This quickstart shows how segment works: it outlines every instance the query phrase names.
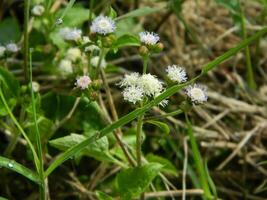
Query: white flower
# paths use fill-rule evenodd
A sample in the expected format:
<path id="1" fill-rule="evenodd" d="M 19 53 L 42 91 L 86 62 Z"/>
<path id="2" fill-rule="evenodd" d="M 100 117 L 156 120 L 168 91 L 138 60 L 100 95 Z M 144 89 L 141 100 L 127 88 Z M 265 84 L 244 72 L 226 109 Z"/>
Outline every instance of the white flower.
<path id="1" fill-rule="evenodd" d="M 14 43 L 10 43 L 6 45 L 6 50 L 10 52 L 14 53 L 18 52 L 20 48 Z"/>
<path id="2" fill-rule="evenodd" d="M 38 16 L 40 16 L 44 13 L 45 9 L 42 5 L 35 5 L 32 9 L 31 11 L 33 15 Z"/>
<path id="3" fill-rule="evenodd" d="M 87 52 L 99 51 L 100 49 L 98 46 L 94 45 L 89 45 L 91 46 L 86 46 L 84 51 Z"/>
<path id="4" fill-rule="evenodd" d="M 99 62 L 100 57 L 98 56 L 96 56 L 92 58 L 90 62 L 90 63 L 93 67 L 97 67 Z M 105 68 L 107 65 L 106 61 L 104 60 L 106 59 L 102 59 L 100 64 L 100 68 Z"/>
<path id="5" fill-rule="evenodd" d="M 64 75 L 68 75 L 73 73 L 72 62 L 70 60 L 64 59 L 60 61 L 59 68 L 63 76 Z"/>
<path id="6" fill-rule="evenodd" d="M 126 74 L 119 84 L 121 87 L 126 86 L 124 87 L 133 86 L 137 86 L 140 80 L 140 76 L 139 73 L 133 72 L 135 73 L 132 73 L 128 75 Z"/>
<path id="7" fill-rule="evenodd" d="M 91 82 L 91 80 L 89 76 L 85 75 L 83 76 L 82 76 L 76 79 L 76 81 L 75 85 L 79 88 L 83 90 L 88 88 L 88 87 Z"/>
<path id="8" fill-rule="evenodd" d="M 163 88 L 163 85 L 161 81 L 160 81 L 154 76 L 150 74 L 143 74 L 140 78 L 139 83 L 138 81 L 138 86 L 142 88 L 144 92 L 144 94 L 148 96 L 152 96 L 154 97 L 158 94 L 162 92 Z"/>
<path id="9" fill-rule="evenodd" d="M 195 84 L 188 86 L 186 89 L 186 93 L 193 103 L 201 103 L 199 104 L 206 102 L 208 98 L 206 90 L 207 90 L 205 86 L 197 84 Z"/>
<path id="10" fill-rule="evenodd" d="M 33 81 L 32 84 L 32 88 L 34 92 L 38 92 L 40 89 L 40 84 L 37 82 Z"/>
<path id="11" fill-rule="evenodd" d="M 115 21 L 110 18 L 106 16 L 99 16 L 94 19 L 90 28 L 90 29 L 92 33 L 96 33 L 104 35 L 114 32 L 116 28 Z"/>
<path id="12" fill-rule="evenodd" d="M 82 54 L 79 48 L 75 47 L 73 48 L 71 48 L 67 50 L 66 54 L 66 58 L 69 60 L 74 62 L 81 58 Z"/>
<path id="13" fill-rule="evenodd" d="M 181 67 L 175 66 L 177 65 L 171 65 L 173 66 L 168 66 L 166 70 L 167 74 L 168 77 L 173 81 L 180 83 L 185 82 L 187 79 L 187 77 L 185 69 Z"/>
<path id="14" fill-rule="evenodd" d="M 142 88 L 141 88 L 137 86 L 129 86 L 131 87 L 126 87 L 122 93 L 124 100 L 128 101 L 134 104 L 137 102 L 142 100 L 144 95 L 143 92 Z"/>
<path id="15" fill-rule="evenodd" d="M 80 29 L 72 28 L 65 27 L 65 28 L 60 29 L 60 32 L 59 33 L 61 37 L 65 40 L 70 41 L 76 41 L 80 39 L 81 39 L 81 37 L 82 31 Z"/>
<path id="16" fill-rule="evenodd" d="M 147 45 L 155 45 L 158 41 L 159 43 L 160 38 L 157 33 L 151 32 L 146 31 L 144 32 L 139 33 L 139 35 L 141 42 Z"/>
<path id="17" fill-rule="evenodd" d="M 1 58 L 4 54 L 6 50 L 6 48 L 4 46 L 0 46 L 0 56 Z"/>

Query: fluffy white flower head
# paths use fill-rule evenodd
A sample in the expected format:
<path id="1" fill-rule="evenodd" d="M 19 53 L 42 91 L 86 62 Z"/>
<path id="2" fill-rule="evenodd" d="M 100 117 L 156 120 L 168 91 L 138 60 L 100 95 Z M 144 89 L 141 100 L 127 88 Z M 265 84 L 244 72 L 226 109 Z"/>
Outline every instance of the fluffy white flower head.
<path id="1" fill-rule="evenodd" d="M 140 77 L 139 73 L 135 72 L 134 73 L 128 74 L 126 74 L 119 84 L 121 87 L 136 86 L 138 85 L 140 78 Z"/>
<path id="2" fill-rule="evenodd" d="M 185 69 L 181 67 L 175 66 L 177 65 L 171 65 L 173 66 L 168 66 L 166 70 L 167 74 L 167 75 L 171 80 L 176 82 L 179 83 L 185 82 L 187 79 L 187 77 Z"/>
<path id="3" fill-rule="evenodd" d="M 159 43 L 160 38 L 157 33 L 151 32 L 146 31 L 144 32 L 139 33 L 139 35 L 141 42 L 147 45 L 155 45 L 158 41 Z"/>
<path id="4" fill-rule="evenodd" d="M 59 66 L 60 71 L 62 75 L 68 75 L 73 73 L 72 62 L 70 60 L 64 59 L 60 61 Z"/>
<path id="5" fill-rule="evenodd" d="M 122 93 L 124 100 L 128 101 L 134 104 L 137 102 L 142 100 L 144 95 L 143 92 L 142 88 L 141 88 L 137 86 L 132 86 L 125 88 L 123 92 Z"/>
<path id="6" fill-rule="evenodd" d="M 97 33 L 103 35 L 109 34 L 114 32 L 116 28 L 115 21 L 110 18 L 106 16 L 99 16 L 94 19 L 90 28 L 91 32 L 93 33 Z"/>
<path id="7" fill-rule="evenodd" d="M 15 53 L 19 51 L 19 46 L 18 48 L 17 44 L 13 43 L 10 43 L 6 45 L 6 50 L 10 52 Z"/>
<path id="8" fill-rule="evenodd" d="M 0 56 L 1 58 L 4 54 L 6 50 L 6 48 L 4 46 L 0 46 Z"/>
<path id="9" fill-rule="evenodd" d="M 32 9 L 31 11 L 33 15 L 38 16 L 40 16 L 44 13 L 45 9 L 42 5 L 35 5 Z"/>
<path id="10" fill-rule="evenodd" d="M 83 90 L 87 89 L 91 82 L 91 80 L 89 76 L 85 75 L 82 76 L 76 79 L 76 81 L 75 85 L 79 88 Z"/>
<path id="11" fill-rule="evenodd" d="M 33 81 L 32 83 L 32 87 L 34 92 L 38 92 L 40 89 L 40 84 L 37 82 Z"/>
<path id="12" fill-rule="evenodd" d="M 71 61 L 75 62 L 79 59 L 81 58 L 82 54 L 79 48 L 75 47 L 71 48 L 69 48 L 66 53 L 66 58 Z"/>
<path id="13" fill-rule="evenodd" d="M 205 86 L 197 84 L 195 84 L 188 86 L 186 89 L 186 93 L 193 103 L 201 104 L 202 103 L 206 102 L 208 98 L 206 90 L 207 90 Z"/>
<path id="14" fill-rule="evenodd" d="M 65 40 L 70 41 L 76 41 L 80 39 L 81 39 L 81 37 L 82 31 L 79 29 L 74 28 L 70 28 L 66 27 L 67 28 L 62 28 L 59 33 L 61 37 Z"/>
<path id="15" fill-rule="evenodd" d="M 163 89 L 163 85 L 161 81 L 160 81 L 154 76 L 150 74 L 143 74 L 140 78 L 138 85 L 140 87 L 143 89 L 145 95 L 149 96 L 153 96 L 154 98 L 157 94 L 161 93 Z"/>
<path id="16" fill-rule="evenodd" d="M 92 58 L 90 62 L 93 67 L 97 67 L 99 62 L 100 57 L 98 56 L 96 56 Z M 107 65 L 106 61 L 103 59 L 102 59 L 100 64 L 100 68 L 105 68 Z"/>

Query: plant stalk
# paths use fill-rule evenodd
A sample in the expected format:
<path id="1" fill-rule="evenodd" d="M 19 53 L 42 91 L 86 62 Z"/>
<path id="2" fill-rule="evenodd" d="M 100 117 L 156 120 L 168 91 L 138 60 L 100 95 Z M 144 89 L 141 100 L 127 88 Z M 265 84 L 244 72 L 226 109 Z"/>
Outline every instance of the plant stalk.
<path id="1" fill-rule="evenodd" d="M 24 74 L 25 82 L 28 83 L 29 81 L 29 71 L 28 67 L 29 49 L 29 37 L 28 28 L 29 20 L 30 4 L 30 0 L 24 0 L 24 49 L 23 47 L 24 53 Z"/>

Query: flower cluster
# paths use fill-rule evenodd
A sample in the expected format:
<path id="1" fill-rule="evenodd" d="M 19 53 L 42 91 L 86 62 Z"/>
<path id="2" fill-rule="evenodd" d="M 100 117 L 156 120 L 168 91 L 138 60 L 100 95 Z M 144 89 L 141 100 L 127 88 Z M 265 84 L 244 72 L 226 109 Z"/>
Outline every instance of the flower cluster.
<path id="1" fill-rule="evenodd" d="M 137 102 L 139 102 L 145 99 L 145 97 L 150 98 L 154 98 L 161 94 L 164 89 L 163 84 L 164 83 L 160 81 L 156 78 L 157 77 L 150 74 L 145 74 L 141 75 L 137 73 L 134 73 L 127 75 L 122 79 L 120 83 L 119 82 L 120 87 L 124 87 L 123 96 L 124 100 L 128 101 L 135 104 Z"/>
<path id="2" fill-rule="evenodd" d="M 154 98 L 158 96 L 164 92 L 163 82 L 159 81 L 156 77 L 150 74 L 145 74 L 141 75 L 135 72 L 130 74 L 125 75 L 123 79 L 120 81 L 119 85 L 124 88 L 122 93 L 124 100 L 125 100 L 134 104 L 141 101 L 145 100 L 145 97 L 150 98 Z M 207 96 L 206 87 L 199 84 L 194 84 L 188 86 L 185 91 L 186 95 L 190 98 L 191 102 L 195 104 L 201 104 L 207 101 L 208 97 Z M 181 67 L 174 65 L 170 65 L 172 66 L 168 66 L 166 70 L 168 78 L 173 81 L 178 83 L 182 83 L 187 81 L 187 77 L 185 69 Z M 163 100 L 160 104 L 161 106 L 165 106 L 168 104 L 168 100 Z"/>
<path id="3" fill-rule="evenodd" d="M 90 29 L 92 33 L 96 33 L 102 35 L 106 35 L 114 32 L 116 28 L 115 21 L 110 18 L 106 16 L 99 16 L 94 19 L 90 28 Z"/>

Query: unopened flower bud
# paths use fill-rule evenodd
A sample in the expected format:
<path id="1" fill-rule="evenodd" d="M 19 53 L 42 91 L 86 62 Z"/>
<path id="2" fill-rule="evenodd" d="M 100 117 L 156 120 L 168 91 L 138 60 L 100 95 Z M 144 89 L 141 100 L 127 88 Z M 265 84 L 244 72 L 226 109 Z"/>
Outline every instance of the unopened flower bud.
<path id="1" fill-rule="evenodd" d="M 105 37 L 103 37 L 102 42 L 103 42 L 103 46 L 105 47 L 109 47 L 112 46 L 112 45 L 116 39 L 116 36 L 112 34 L 110 35 L 109 35 Z"/>
<path id="2" fill-rule="evenodd" d="M 164 47 L 163 43 L 157 43 L 155 46 L 155 50 L 157 53 L 162 51 L 164 48 Z"/>
<path id="3" fill-rule="evenodd" d="M 149 51 L 149 49 L 145 46 L 141 46 L 139 49 L 139 53 L 141 56 L 145 56 L 148 55 Z"/>
<path id="4" fill-rule="evenodd" d="M 102 85 L 102 81 L 98 80 L 94 80 L 91 84 L 92 88 L 95 90 L 99 90 L 100 89 Z"/>

